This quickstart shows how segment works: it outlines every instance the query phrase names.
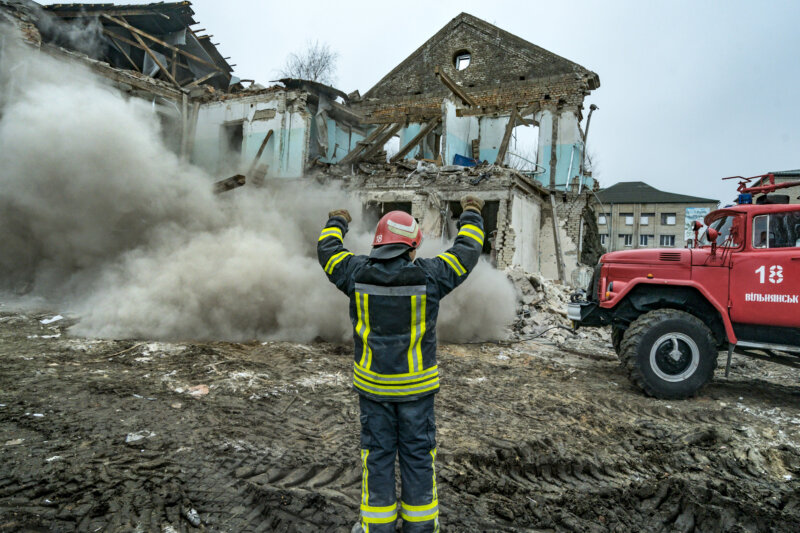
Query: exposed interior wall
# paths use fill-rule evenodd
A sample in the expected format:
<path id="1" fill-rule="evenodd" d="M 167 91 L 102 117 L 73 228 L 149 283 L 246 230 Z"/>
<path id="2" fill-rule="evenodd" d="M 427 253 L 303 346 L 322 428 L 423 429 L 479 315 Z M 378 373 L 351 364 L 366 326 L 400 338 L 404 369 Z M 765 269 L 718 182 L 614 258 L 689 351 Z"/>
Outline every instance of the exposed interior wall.
<path id="1" fill-rule="evenodd" d="M 539 135 L 537 164 L 544 168 L 544 172 L 538 175 L 536 179 L 545 187 L 553 185 L 555 190 L 566 190 L 575 177 L 580 175 L 580 166 L 583 149 L 583 144 L 578 117 L 575 110 L 567 109 L 558 110 L 546 108 L 535 115 L 539 123 Z M 584 186 L 592 187 L 594 183 L 593 179 L 589 177 L 584 177 Z M 555 155 L 555 173 L 550 162 Z"/>
<path id="2" fill-rule="evenodd" d="M 480 118 L 479 122 L 480 130 L 480 142 L 479 147 L 480 153 L 479 160 L 495 163 L 503 137 L 510 117 L 490 117 L 486 116 Z"/>
<path id="3" fill-rule="evenodd" d="M 336 163 L 347 155 L 352 149 L 356 147 L 357 143 L 365 138 L 365 131 L 347 124 L 339 122 L 329 116 L 325 116 L 324 119 L 326 124 L 327 140 L 326 150 L 324 154 L 319 154 L 319 144 L 315 142 L 309 143 L 313 148 L 310 152 L 311 156 L 319 155 L 320 162 L 329 163 Z M 311 131 L 316 131 L 316 121 L 321 119 L 316 116 L 311 116 Z"/>
<path id="4" fill-rule="evenodd" d="M 552 219 L 552 211 L 548 206 L 542 213 L 540 227 L 538 269 L 545 278 L 555 280 L 559 278 L 558 265 Z M 565 213 L 557 207 L 557 213 L 559 221 L 559 237 L 565 266 L 564 279 L 571 280 L 574 272 L 578 267 L 578 245 L 569 234 L 569 220 L 564 217 Z"/>
<path id="5" fill-rule="evenodd" d="M 457 154 L 470 158 L 472 157 L 472 147 L 471 143 L 473 139 L 478 139 L 480 134 L 479 129 L 478 117 L 472 116 L 458 117 L 456 113 L 456 104 L 449 98 L 444 100 L 443 105 L 443 115 L 444 119 L 443 128 L 443 161 L 447 164 L 452 164 L 454 156 Z"/>
<path id="6" fill-rule="evenodd" d="M 539 258 L 541 214 L 541 204 L 530 198 L 523 197 L 515 194 L 512 198 L 510 225 L 514 232 L 515 237 L 511 264 L 522 267 L 525 271 L 533 272 L 539 271 Z"/>
<path id="7" fill-rule="evenodd" d="M 412 149 L 403 159 L 420 159 L 418 158 L 434 159 L 438 154 L 438 147 L 435 146 L 437 135 L 436 131 L 440 129 L 435 127 L 434 131 L 429 134 Z M 414 122 L 410 122 L 399 130 L 399 146 L 403 147 L 415 137 L 425 127 L 426 123 Z"/>
<path id="8" fill-rule="evenodd" d="M 304 101 L 299 93 L 279 91 L 262 94 L 202 103 L 199 109 L 191 158 L 192 162 L 216 175 L 223 176 L 246 171 L 255 157 L 267 132 L 273 129 L 273 133 L 259 162 L 268 166 L 268 177 L 302 177 L 307 153 L 311 121 L 311 116 L 305 109 Z M 233 149 L 229 147 L 232 129 L 241 124 L 241 146 Z"/>

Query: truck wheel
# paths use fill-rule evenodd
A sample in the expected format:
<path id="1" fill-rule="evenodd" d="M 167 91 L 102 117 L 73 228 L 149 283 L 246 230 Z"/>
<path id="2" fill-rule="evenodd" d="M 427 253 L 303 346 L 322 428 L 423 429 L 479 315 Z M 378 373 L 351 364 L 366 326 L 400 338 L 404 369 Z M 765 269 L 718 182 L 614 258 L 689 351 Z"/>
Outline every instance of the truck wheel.
<path id="1" fill-rule="evenodd" d="M 625 330 L 612 326 L 611 337 L 611 341 L 614 351 L 619 357 L 621 353 L 621 346 Z"/>
<path id="2" fill-rule="evenodd" d="M 620 359 L 629 372 L 630 379 L 648 395 L 663 399 L 681 399 L 691 397 L 711 380 L 717 361 L 716 345 L 710 330 L 700 319 L 686 312 L 670 309 L 660 309 L 642 315 L 634 321 L 624 335 L 621 346 Z"/>

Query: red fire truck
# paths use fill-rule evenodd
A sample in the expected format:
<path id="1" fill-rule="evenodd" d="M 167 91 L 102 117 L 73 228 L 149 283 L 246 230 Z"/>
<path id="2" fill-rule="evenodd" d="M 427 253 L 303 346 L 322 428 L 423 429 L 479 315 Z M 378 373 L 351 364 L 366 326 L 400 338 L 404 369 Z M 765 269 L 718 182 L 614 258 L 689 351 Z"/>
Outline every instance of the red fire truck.
<path id="1" fill-rule="evenodd" d="M 666 399 L 678 399 L 692 396 L 711 379 L 717 364 L 718 351 L 727 350 L 727 377 L 733 352 L 800 368 L 800 205 L 789 204 L 789 196 L 766 194 L 785 187 L 798 186 L 800 182 L 775 183 L 773 173 L 751 178 L 734 177 L 740 179 L 738 204 L 711 212 L 704 220 L 707 230 L 700 236 L 703 224 L 696 220 L 694 227 L 697 246 L 692 249 L 644 249 L 607 253 L 601 257 L 589 288 L 573 295 L 567 314 L 576 326 L 611 326 L 613 346 L 632 381 L 649 395 Z"/>

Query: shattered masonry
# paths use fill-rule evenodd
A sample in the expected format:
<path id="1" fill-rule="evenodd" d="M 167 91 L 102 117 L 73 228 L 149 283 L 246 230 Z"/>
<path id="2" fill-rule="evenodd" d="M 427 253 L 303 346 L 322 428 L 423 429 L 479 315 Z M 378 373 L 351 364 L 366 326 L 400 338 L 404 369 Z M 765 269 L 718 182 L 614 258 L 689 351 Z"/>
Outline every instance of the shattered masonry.
<path id="1" fill-rule="evenodd" d="M 588 197 L 596 185 L 584 159 L 583 102 L 600 83 L 595 73 L 468 14 L 458 15 L 365 93 L 345 93 L 333 87 L 307 80 L 284 79 L 272 88 L 236 78 L 208 35 L 199 35 L 189 1 L 140 5 L 66 4 L 43 6 L 29 0 L 0 3 L 0 16 L 21 30 L 25 41 L 63 59 L 86 63 L 124 93 L 152 101 L 161 118 L 167 144 L 184 158 L 223 178 L 215 187 L 220 192 L 246 184 L 263 185 L 265 179 L 309 177 L 341 181 L 363 198 L 364 215 L 377 217 L 391 209 L 404 209 L 419 219 L 426 234 L 450 238 L 460 209 L 457 201 L 467 189 L 486 200 L 486 253 L 498 268 L 515 267 L 573 284 L 585 284 L 586 269 L 579 264 L 593 262 L 599 249 L 597 231 Z M 536 149 L 526 156 L 511 152 L 512 141 L 522 128 L 538 131 Z M 91 50 L 68 38 L 67 25 L 77 25 L 94 34 L 99 44 Z M 387 162 L 386 146 L 394 137 L 399 149 Z M 526 161 L 518 168 L 508 168 L 512 159 Z"/>

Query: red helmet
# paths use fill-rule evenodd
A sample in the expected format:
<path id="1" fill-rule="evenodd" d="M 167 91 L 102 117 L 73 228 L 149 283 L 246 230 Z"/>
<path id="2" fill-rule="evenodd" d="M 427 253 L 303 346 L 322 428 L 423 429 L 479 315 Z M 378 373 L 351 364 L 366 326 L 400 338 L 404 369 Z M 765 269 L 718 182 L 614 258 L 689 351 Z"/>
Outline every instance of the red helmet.
<path id="1" fill-rule="evenodd" d="M 417 221 L 408 213 L 401 211 L 391 211 L 382 217 L 378 223 L 373 242 L 373 247 L 379 247 L 391 244 L 402 244 L 414 249 L 420 246 L 423 237 Z"/>

